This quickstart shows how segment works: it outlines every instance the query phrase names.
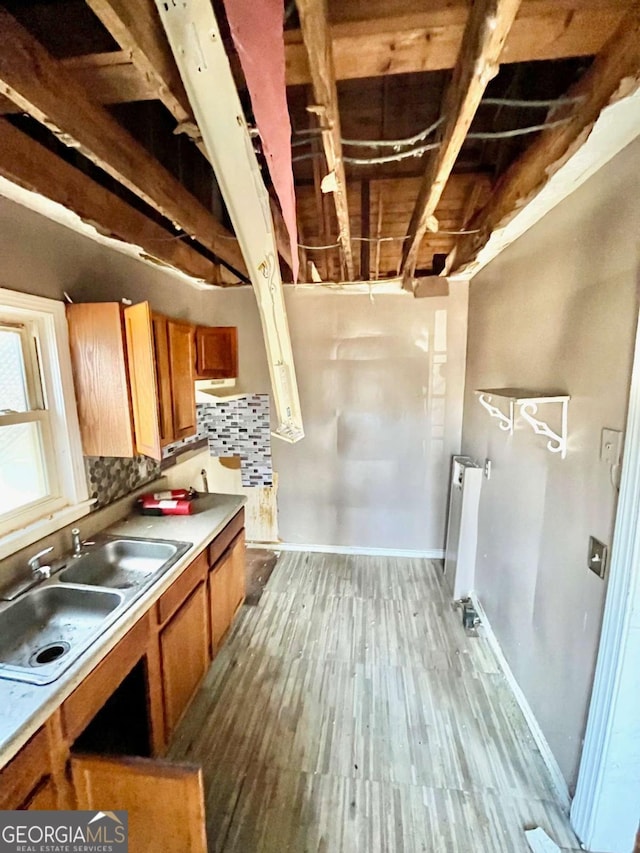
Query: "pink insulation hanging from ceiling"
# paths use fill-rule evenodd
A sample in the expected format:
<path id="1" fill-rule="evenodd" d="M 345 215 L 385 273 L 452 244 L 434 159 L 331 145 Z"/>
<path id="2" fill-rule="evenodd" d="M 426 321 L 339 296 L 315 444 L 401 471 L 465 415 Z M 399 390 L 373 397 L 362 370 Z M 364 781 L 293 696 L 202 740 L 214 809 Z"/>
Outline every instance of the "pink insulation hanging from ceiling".
<path id="1" fill-rule="evenodd" d="M 233 39 L 247 84 L 256 121 L 272 181 L 279 200 L 290 241 L 294 283 L 298 276 L 298 261 L 296 207 L 291 155 L 291 128 L 286 97 L 284 40 L 283 36 L 284 18 L 284 0 L 223 0 Z"/>

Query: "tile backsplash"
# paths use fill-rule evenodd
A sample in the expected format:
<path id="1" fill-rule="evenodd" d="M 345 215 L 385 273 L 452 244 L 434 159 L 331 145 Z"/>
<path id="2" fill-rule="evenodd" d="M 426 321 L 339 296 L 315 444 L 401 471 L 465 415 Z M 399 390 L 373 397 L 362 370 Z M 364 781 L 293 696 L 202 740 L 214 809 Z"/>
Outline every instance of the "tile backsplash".
<path id="1" fill-rule="evenodd" d="M 198 431 L 195 436 L 168 446 L 163 452 L 163 458 L 169 458 L 194 443 L 204 438 L 208 439 L 210 456 L 221 457 L 239 456 L 241 461 L 242 486 L 273 486 L 270 420 L 270 399 L 268 394 L 253 394 L 230 400 L 225 400 L 197 404 Z"/>
<path id="2" fill-rule="evenodd" d="M 211 456 L 221 457 L 240 456 L 242 486 L 273 486 L 273 478 L 270 435 L 270 399 L 268 394 L 252 394 L 236 399 L 197 404 L 198 431 L 196 435 L 163 448 L 163 459 L 171 458 L 194 443 L 207 439 Z M 96 499 L 94 510 L 106 506 L 143 485 L 161 476 L 161 464 L 145 456 L 139 456 L 132 458 L 110 457 L 85 457 L 85 466 L 90 496 Z"/>
<path id="3" fill-rule="evenodd" d="M 161 475 L 159 462 L 144 456 L 139 456 L 132 458 L 110 457 L 85 457 L 85 467 L 90 496 L 97 499 L 93 509 L 103 507 L 128 494 L 140 486 L 157 478 Z"/>

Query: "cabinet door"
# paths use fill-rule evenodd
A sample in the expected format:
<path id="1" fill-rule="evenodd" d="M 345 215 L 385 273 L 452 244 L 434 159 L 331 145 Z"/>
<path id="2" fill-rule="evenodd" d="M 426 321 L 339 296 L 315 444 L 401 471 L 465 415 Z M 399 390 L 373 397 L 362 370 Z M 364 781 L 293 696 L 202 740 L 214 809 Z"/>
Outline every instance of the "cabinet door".
<path id="1" fill-rule="evenodd" d="M 195 767 L 139 758 L 118 758 L 91 756 L 73 756 L 69 760 L 78 809 L 108 811 L 128 810 L 129 849 L 134 853 L 206 853 L 205 809 L 202 771 Z"/>
<path id="2" fill-rule="evenodd" d="M 196 423 L 195 390 L 195 328 L 189 324 L 168 320 L 167 324 L 171 370 L 171 384 L 174 439 L 181 439 L 195 434 L 197 430 Z"/>
<path id="3" fill-rule="evenodd" d="M 164 316 L 153 314 L 152 319 L 156 366 L 156 372 L 158 388 L 158 413 L 160 437 L 160 442 L 163 447 L 175 440 L 173 422 L 171 372 L 169 352 L 168 321 Z"/>
<path id="4" fill-rule="evenodd" d="M 134 457 L 134 442 L 130 406 L 131 408 L 121 304 L 117 303 L 75 303 L 66 307 L 71 357 L 79 420 L 84 454 L 90 456 Z"/>
<path id="5" fill-rule="evenodd" d="M 245 535 L 244 531 L 234 540 L 231 553 L 231 587 L 230 606 L 232 619 L 238 609 L 244 601 L 246 593 L 246 572 L 245 549 Z"/>
<path id="6" fill-rule="evenodd" d="M 125 321 L 134 428 L 137 452 L 158 460 L 162 459 L 158 416 L 159 409 L 154 344 L 150 309 L 147 301 L 126 308 L 124 312 Z"/>
<path id="7" fill-rule="evenodd" d="M 212 649 L 214 654 L 219 650 L 230 626 L 233 612 L 231 598 L 232 553 L 228 551 L 210 572 L 209 579 L 209 596 L 211 627 Z"/>
<path id="8" fill-rule="evenodd" d="M 206 672 L 209 664 L 208 645 L 208 620 L 206 594 L 206 584 L 202 581 L 161 632 L 160 640 L 165 716 L 165 727 L 167 740 L 174 729 Z"/>
<path id="9" fill-rule="evenodd" d="M 220 379 L 237 377 L 238 373 L 237 333 L 237 327 L 200 327 L 196 329 L 197 374 L 199 378 L 207 378 Z"/>

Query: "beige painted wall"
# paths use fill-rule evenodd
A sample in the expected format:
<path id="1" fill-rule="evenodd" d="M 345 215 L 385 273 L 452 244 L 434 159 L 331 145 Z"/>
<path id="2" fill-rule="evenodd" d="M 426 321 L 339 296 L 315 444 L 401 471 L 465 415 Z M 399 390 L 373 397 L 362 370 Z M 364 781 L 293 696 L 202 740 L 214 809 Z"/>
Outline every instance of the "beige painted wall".
<path id="1" fill-rule="evenodd" d="M 636 293 L 640 263 L 640 141 L 626 149 L 476 277 L 470 287 L 467 373 L 462 450 L 481 460 L 488 456 L 493 463 L 491 480 L 483 482 L 480 510 L 476 587 L 505 655 L 535 714 L 570 786 L 575 782 L 597 651 L 606 584 L 586 568 L 588 541 L 591 534 L 611 545 L 616 499 L 608 468 L 599 458 L 602 427 L 624 429 L 633 344 L 638 310 Z M 572 395 L 569 407 L 569 450 L 565 460 L 546 452 L 544 440 L 521 422 L 512 437 L 500 431 L 474 398 L 473 389 L 505 386 L 564 389 Z"/>
<path id="2" fill-rule="evenodd" d="M 279 476 L 278 503 L 280 540 L 295 544 L 439 551 L 443 547 L 450 455 L 459 452 L 466 331 L 467 285 L 457 282 L 448 298 L 415 300 L 407 294 L 357 295 L 288 287 L 285 294 L 306 436 L 304 440 L 294 445 L 272 440 L 274 467 Z M 261 392 L 270 389 L 255 299 L 249 288 L 207 296 L 205 311 L 208 321 L 239 325 L 240 390 Z"/>
<path id="3" fill-rule="evenodd" d="M 274 443 L 274 461 L 280 477 L 280 535 L 284 541 L 305 544 L 430 551 L 443 548 L 449 458 L 460 446 L 467 296 L 467 285 L 457 284 L 449 297 L 417 300 L 408 295 L 349 295 L 288 289 L 286 298 L 306 433 L 306 439 L 295 447 Z"/>
<path id="4" fill-rule="evenodd" d="M 150 265 L 112 249 L 5 198 L 0 197 L 0 287 L 57 299 L 63 299 L 63 291 L 67 291 L 76 301 L 98 301 L 119 300 L 124 297 L 137 301 L 149 298 L 155 310 L 194 321 L 201 316 L 203 291 L 191 286 L 181 277 L 163 268 Z"/>

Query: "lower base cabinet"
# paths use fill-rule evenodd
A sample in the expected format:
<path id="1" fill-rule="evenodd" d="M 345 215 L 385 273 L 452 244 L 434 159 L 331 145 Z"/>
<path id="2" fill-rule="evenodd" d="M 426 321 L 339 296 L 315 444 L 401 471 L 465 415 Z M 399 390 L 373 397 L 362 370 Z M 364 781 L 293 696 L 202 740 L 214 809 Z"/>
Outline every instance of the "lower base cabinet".
<path id="1" fill-rule="evenodd" d="M 186 569 L 89 674 L 0 773 L 0 809 L 84 809 L 104 811 L 128 810 L 129 849 L 134 853 L 207 853 L 205 803 L 201 768 L 162 760 L 169 738 L 187 708 L 209 666 L 212 650 L 218 650 L 244 597 L 244 514 L 242 510 Z"/>

